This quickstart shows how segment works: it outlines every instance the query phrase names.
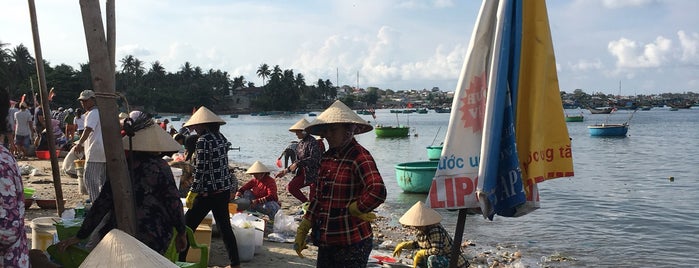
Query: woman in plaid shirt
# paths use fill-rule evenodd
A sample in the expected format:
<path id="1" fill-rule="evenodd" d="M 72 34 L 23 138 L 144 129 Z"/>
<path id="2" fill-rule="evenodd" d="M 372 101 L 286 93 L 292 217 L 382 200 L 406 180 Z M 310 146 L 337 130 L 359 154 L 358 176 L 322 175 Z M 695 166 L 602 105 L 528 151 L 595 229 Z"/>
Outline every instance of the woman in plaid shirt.
<path id="1" fill-rule="evenodd" d="M 195 155 L 195 165 L 194 179 L 186 199 L 186 206 L 188 210 L 185 215 L 185 221 L 187 226 L 195 231 L 210 210 L 217 224 L 230 260 L 230 267 L 240 267 L 236 238 L 232 230 L 229 217 L 228 206 L 231 196 L 231 192 L 237 188 L 237 181 L 230 172 L 227 154 L 229 143 L 219 130 L 220 126 L 226 122 L 202 105 L 183 126 L 195 129 L 199 136 L 196 142 Z M 180 261 L 184 261 L 188 252 L 184 252 L 180 257 Z"/>
<path id="2" fill-rule="evenodd" d="M 301 251 L 305 248 L 308 231 L 312 229 L 312 241 L 318 248 L 317 267 L 366 267 L 373 243 L 373 234 L 370 222 L 377 217 L 372 211 L 384 202 L 386 197 L 386 188 L 372 155 L 354 139 L 354 135 L 372 131 L 372 126 L 361 118 L 342 102 L 337 101 L 317 117 L 306 129 L 309 134 L 322 136 L 329 143 L 329 149 L 323 154 L 314 196 L 310 201 L 310 206 L 298 228 L 294 246 L 297 253 L 302 257 Z"/>

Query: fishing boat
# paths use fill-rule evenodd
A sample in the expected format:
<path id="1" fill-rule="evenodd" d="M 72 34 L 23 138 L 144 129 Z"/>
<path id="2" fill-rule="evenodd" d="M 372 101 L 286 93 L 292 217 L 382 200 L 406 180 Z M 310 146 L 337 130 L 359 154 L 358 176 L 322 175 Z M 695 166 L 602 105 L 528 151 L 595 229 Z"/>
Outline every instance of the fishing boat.
<path id="1" fill-rule="evenodd" d="M 449 113 L 451 112 L 451 108 L 443 108 L 437 107 L 439 108 L 435 108 L 435 112 L 438 113 Z"/>
<path id="2" fill-rule="evenodd" d="M 428 160 L 433 161 L 439 160 L 441 156 L 441 151 L 442 153 L 443 146 L 439 145 L 441 146 L 430 146 L 426 147 L 427 151 Z"/>
<path id="3" fill-rule="evenodd" d="M 609 115 L 605 123 L 590 125 L 589 124 L 588 129 L 591 136 L 595 136 L 618 137 L 625 137 L 628 131 L 629 127 L 629 123 L 636 111 L 635 109 L 630 115 L 626 122 L 620 124 L 616 123 L 611 124 L 607 122 L 609 119 Z"/>
<path id="4" fill-rule="evenodd" d="M 401 125 L 397 126 L 392 126 L 376 125 L 374 129 L 375 132 L 377 137 L 408 137 L 410 128 L 409 126 L 405 126 Z"/>
<path id="5" fill-rule="evenodd" d="M 394 166 L 398 185 L 404 192 L 411 193 L 428 193 L 434 176 L 438 166 L 439 161 L 419 161 L 417 162 L 412 162 L 400 163 Z"/>
<path id="6" fill-rule="evenodd" d="M 176 117 L 172 117 L 171 116 L 170 121 L 174 122 L 175 121 L 181 121 L 181 117 L 177 116 Z"/>
<path id="7" fill-rule="evenodd" d="M 584 121 L 584 117 L 581 113 L 581 115 L 566 115 L 565 117 L 565 121 L 568 122 L 582 122 Z"/>
<path id="8" fill-rule="evenodd" d="M 593 114 L 610 114 L 614 109 L 611 107 L 598 107 L 596 108 L 588 108 L 589 111 Z"/>
<path id="9" fill-rule="evenodd" d="M 409 122 L 406 126 L 401 124 L 397 113 L 396 116 L 396 125 L 386 125 L 379 123 L 376 124 L 374 128 L 375 133 L 378 138 L 383 138 L 387 137 L 394 138 L 396 137 L 401 138 L 409 136 L 410 131 Z"/>
<path id="10" fill-rule="evenodd" d="M 588 129 L 591 136 L 626 136 L 629 126 L 627 122 L 622 124 L 602 124 L 588 125 Z"/>

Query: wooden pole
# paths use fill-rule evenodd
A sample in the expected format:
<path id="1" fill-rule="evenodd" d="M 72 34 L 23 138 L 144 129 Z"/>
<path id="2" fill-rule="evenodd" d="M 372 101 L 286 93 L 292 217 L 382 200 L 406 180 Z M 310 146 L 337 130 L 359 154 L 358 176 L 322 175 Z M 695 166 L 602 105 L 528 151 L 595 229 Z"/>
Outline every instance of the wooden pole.
<path id="1" fill-rule="evenodd" d="M 98 0 L 80 0 L 80 4 L 87 45 L 92 81 L 96 94 L 97 105 L 100 112 L 100 117 L 107 167 L 107 176 L 111 184 L 114 198 L 114 205 L 118 228 L 133 236 L 137 234 L 137 228 L 133 192 L 121 139 L 120 130 L 117 113 L 114 66 L 112 62 L 103 26 L 100 8 Z M 112 7 L 110 12 L 114 12 Z M 113 14 L 108 16 L 113 18 Z"/>
<path id="2" fill-rule="evenodd" d="M 38 76 L 42 109 L 46 130 L 46 135 L 52 170 L 54 188 L 57 205 L 57 211 L 59 218 L 64 210 L 64 205 L 60 174 L 56 152 L 55 138 L 53 132 L 53 124 L 51 123 L 50 108 L 48 98 L 43 59 L 39 35 L 35 4 L 33 0 L 28 0 L 32 30 L 36 61 L 36 65 Z"/>
<path id="3" fill-rule="evenodd" d="M 110 65 L 112 68 L 112 72 L 116 73 L 115 72 L 116 65 L 115 64 L 115 52 L 116 34 L 115 11 L 115 0 L 106 0 L 106 9 L 107 31 L 107 42 L 109 54 Z"/>
<path id="4" fill-rule="evenodd" d="M 458 219 L 452 246 L 452 250 L 449 263 L 449 268 L 457 268 L 459 257 L 461 254 L 461 247 L 462 239 L 464 231 L 465 224 L 465 220 L 467 213 L 467 209 L 459 209 Z"/>

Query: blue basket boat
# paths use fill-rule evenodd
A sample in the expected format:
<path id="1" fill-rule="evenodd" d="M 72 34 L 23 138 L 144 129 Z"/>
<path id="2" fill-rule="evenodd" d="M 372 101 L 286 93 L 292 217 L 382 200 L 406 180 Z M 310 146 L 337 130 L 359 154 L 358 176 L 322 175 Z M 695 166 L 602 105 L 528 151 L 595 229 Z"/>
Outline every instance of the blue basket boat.
<path id="1" fill-rule="evenodd" d="M 408 162 L 395 165 L 396 177 L 398 185 L 404 192 L 413 193 L 428 193 L 431 187 L 432 181 L 437 169 L 438 161 L 420 161 L 416 162 Z"/>
<path id="2" fill-rule="evenodd" d="M 443 146 L 428 146 L 427 148 L 426 146 L 428 160 L 433 161 L 439 160 L 441 156 L 441 151 L 442 153 Z"/>

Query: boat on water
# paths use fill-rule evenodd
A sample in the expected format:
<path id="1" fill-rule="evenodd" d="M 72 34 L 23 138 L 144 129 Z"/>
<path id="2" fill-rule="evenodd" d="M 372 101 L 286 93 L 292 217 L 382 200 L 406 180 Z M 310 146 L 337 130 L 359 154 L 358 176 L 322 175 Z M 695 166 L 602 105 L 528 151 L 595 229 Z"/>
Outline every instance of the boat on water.
<path id="1" fill-rule="evenodd" d="M 237 114 L 232 114 L 228 116 L 231 118 L 237 118 L 240 116 Z"/>
<path id="2" fill-rule="evenodd" d="M 568 122 L 582 122 L 584 121 L 584 117 L 581 113 L 581 115 L 566 115 L 565 117 L 565 121 Z"/>
<path id="3" fill-rule="evenodd" d="M 181 117 L 171 117 L 170 120 L 172 122 L 177 121 L 181 121 Z"/>
<path id="4" fill-rule="evenodd" d="M 629 123 L 636 111 L 635 109 L 630 115 L 626 122 L 620 124 L 618 123 L 607 123 L 609 117 L 608 115 L 607 120 L 605 123 L 590 125 L 588 127 L 589 132 L 590 136 L 596 136 L 619 137 L 625 137 L 628 131 L 629 127 Z"/>
<path id="5" fill-rule="evenodd" d="M 410 128 L 409 126 L 402 126 L 404 125 L 394 126 L 376 125 L 374 129 L 376 136 L 381 138 L 384 137 L 408 137 Z"/>
<path id="6" fill-rule="evenodd" d="M 595 108 L 588 108 L 589 111 L 593 114 L 609 114 L 615 109 L 611 107 L 597 107 Z"/>
<path id="7" fill-rule="evenodd" d="M 441 108 L 439 107 L 434 109 L 436 113 L 449 113 L 451 112 L 451 108 Z"/>
<path id="8" fill-rule="evenodd" d="M 427 151 L 428 160 L 432 161 L 436 161 L 440 159 L 442 150 L 443 150 L 443 146 L 439 145 L 441 146 L 430 146 L 426 147 Z"/>
<path id="9" fill-rule="evenodd" d="M 618 137 L 622 136 L 626 136 L 629 126 L 627 122 L 622 124 L 601 124 L 589 125 L 588 128 L 590 136 L 614 136 Z"/>
<path id="10" fill-rule="evenodd" d="M 431 187 L 432 181 L 437 169 L 439 161 L 419 161 L 417 162 L 412 162 L 400 163 L 394 166 L 396 174 L 397 184 L 404 192 L 411 193 L 428 193 Z"/>

